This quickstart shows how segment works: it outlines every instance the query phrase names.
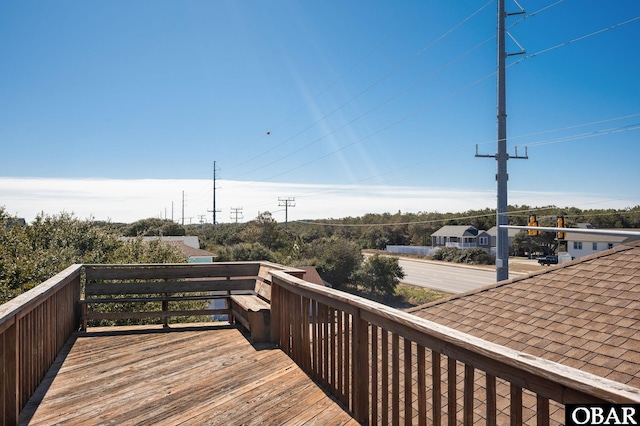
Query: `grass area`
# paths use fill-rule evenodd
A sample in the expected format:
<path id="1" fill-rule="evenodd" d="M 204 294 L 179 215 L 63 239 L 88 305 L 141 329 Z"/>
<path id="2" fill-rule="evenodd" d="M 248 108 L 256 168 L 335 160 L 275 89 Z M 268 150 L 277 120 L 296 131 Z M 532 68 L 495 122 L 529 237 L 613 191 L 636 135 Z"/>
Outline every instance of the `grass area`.
<path id="1" fill-rule="evenodd" d="M 421 305 L 450 296 L 449 293 L 433 290 L 421 287 L 404 284 L 399 284 L 394 294 L 389 296 L 384 296 L 373 294 L 360 290 L 351 289 L 348 291 L 357 295 L 386 305 L 398 309 L 406 309 Z"/>
<path id="2" fill-rule="evenodd" d="M 450 296 L 450 294 L 445 292 L 429 289 L 422 287 L 404 284 L 400 284 L 396 289 L 395 296 L 401 298 L 413 306 L 416 306 L 428 303 Z"/>

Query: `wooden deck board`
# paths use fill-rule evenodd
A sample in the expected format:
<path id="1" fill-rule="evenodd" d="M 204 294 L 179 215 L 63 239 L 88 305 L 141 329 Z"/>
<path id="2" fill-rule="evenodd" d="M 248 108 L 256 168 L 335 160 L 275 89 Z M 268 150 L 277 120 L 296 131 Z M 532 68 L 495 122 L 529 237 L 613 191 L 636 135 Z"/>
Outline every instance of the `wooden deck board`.
<path id="1" fill-rule="evenodd" d="M 68 343 L 41 386 L 20 415 L 21 425 L 80 424 L 137 424 L 199 424 L 317 424 L 358 424 L 349 414 L 324 392 L 283 352 L 266 344 L 251 345 L 237 329 L 230 327 L 174 327 L 165 331 L 158 326 L 90 329 L 88 333 L 78 333 Z"/>

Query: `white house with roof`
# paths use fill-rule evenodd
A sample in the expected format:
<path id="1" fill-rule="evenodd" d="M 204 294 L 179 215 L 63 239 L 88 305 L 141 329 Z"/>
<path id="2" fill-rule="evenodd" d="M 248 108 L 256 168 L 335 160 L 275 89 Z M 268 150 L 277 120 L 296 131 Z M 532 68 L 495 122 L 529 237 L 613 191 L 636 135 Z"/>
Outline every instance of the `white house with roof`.
<path id="1" fill-rule="evenodd" d="M 431 255 L 437 251 L 437 249 L 444 247 L 453 247 L 461 249 L 482 248 L 491 253 L 496 250 L 492 245 L 492 237 L 487 231 L 481 230 L 469 225 L 447 225 L 434 232 L 431 236 L 431 246 L 405 246 L 387 245 L 386 250 L 393 253 L 411 254 L 420 255 Z"/>
<path id="2" fill-rule="evenodd" d="M 623 230 L 637 232 L 638 236 L 611 235 L 591 234 L 566 232 L 565 239 L 567 246 L 567 252 L 574 258 L 579 258 L 619 246 L 636 240 L 640 240 L 640 229 L 634 229 L 626 228 Z M 620 231 L 620 228 L 609 229 L 615 231 Z"/>
<path id="3" fill-rule="evenodd" d="M 403 253 L 431 255 L 440 247 L 454 247 L 462 249 L 475 248 L 482 248 L 495 255 L 497 235 L 497 228 L 494 226 L 487 231 L 479 230 L 472 226 L 466 225 L 447 225 L 439 229 L 431 235 L 431 247 L 399 246 L 387 246 L 387 251 L 398 253 Z M 572 258 L 576 259 L 632 242 L 640 239 L 640 229 L 623 229 L 627 231 L 637 232 L 638 236 L 590 234 L 567 232 L 565 236 L 567 251 Z M 518 229 L 508 229 L 508 240 L 509 252 L 513 255 L 513 241 L 515 236 L 522 231 Z M 579 224 L 579 228 L 590 228 L 590 224 Z M 610 230 L 619 231 L 622 229 L 618 228 Z"/>
<path id="4" fill-rule="evenodd" d="M 441 228 L 431 235 L 432 247 L 454 247 L 462 249 L 479 247 L 487 249 L 490 248 L 491 239 L 490 238 L 486 231 L 479 230 L 472 226 L 458 225 L 448 225 Z"/>

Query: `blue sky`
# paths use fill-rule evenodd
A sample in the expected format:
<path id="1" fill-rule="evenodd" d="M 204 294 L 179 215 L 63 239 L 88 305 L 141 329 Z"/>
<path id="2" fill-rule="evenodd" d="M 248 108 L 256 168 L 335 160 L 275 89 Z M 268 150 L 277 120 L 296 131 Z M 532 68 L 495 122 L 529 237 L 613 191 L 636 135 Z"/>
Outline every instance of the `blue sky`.
<path id="1" fill-rule="evenodd" d="M 193 217 L 211 210 L 213 161 L 218 165 L 220 218 L 227 221 L 229 207 L 244 206 L 247 219 L 256 211 L 277 210 L 277 197 L 297 197 L 297 218 L 321 218 L 410 209 L 414 211 L 452 211 L 495 206 L 495 160 L 474 157 L 476 143 L 481 154 L 495 154 L 496 116 L 496 1 L 218 1 L 214 1 L 4 2 L 0 3 L 0 144 L 0 178 L 14 186 L 0 186 L 0 202 L 9 212 L 29 216 L 40 200 L 44 212 L 85 211 L 87 199 L 44 190 L 62 184 L 61 190 L 81 182 L 96 189 L 95 197 L 115 191 L 115 199 L 90 211 L 99 219 L 134 220 L 180 205 L 182 185 Z M 543 205 L 583 202 L 582 209 L 640 205 L 640 137 L 640 18 L 640 1 L 626 0 L 611 2 L 575 0 L 537 2 L 520 0 L 528 15 L 508 18 L 509 32 L 528 53 L 508 59 L 507 83 L 508 142 L 511 155 L 528 147 L 529 160 L 509 160 L 511 204 Z M 145 199 L 151 181 L 168 189 L 134 209 L 132 200 Z M 133 194 L 117 199 L 121 181 L 129 181 Z M 425 195 L 424 202 L 406 203 L 410 189 Z M 35 177 L 41 184 L 40 196 L 26 190 Z M 433 196 L 434 191 L 452 194 L 448 200 Z M 516 3 L 507 0 L 508 11 L 518 11 Z M 520 50 L 516 43 L 508 42 L 509 53 Z M 478 199 L 463 194 L 482 194 Z"/>

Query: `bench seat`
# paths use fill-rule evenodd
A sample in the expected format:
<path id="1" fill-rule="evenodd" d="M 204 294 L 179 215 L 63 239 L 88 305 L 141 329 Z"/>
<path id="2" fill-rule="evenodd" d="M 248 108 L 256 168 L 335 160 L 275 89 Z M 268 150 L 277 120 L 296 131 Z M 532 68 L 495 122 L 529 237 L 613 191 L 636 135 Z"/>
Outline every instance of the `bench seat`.
<path id="1" fill-rule="evenodd" d="M 255 343 L 270 341 L 270 305 L 271 289 L 270 282 L 266 280 L 266 276 L 260 277 L 256 278 L 256 282 L 253 294 L 245 294 L 241 295 L 235 294 L 230 297 L 231 307 L 231 311 L 234 319 L 250 332 L 251 341 Z"/>

